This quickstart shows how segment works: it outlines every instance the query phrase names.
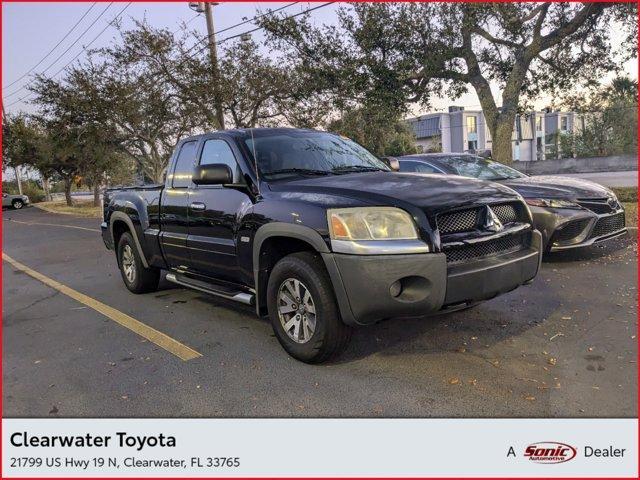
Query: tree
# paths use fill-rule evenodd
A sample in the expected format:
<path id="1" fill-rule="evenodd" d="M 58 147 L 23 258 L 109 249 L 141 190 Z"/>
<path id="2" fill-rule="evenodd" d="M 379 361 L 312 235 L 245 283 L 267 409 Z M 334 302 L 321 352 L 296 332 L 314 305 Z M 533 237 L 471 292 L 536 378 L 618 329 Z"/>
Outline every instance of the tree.
<path id="1" fill-rule="evenodd" d="M 162 82 L 168 82 L 167 88 L 192 112 L 192 117 L 198 128 L 204 130 L 216 129 L 218 124 L 216 114 L 213 81 L 217 84 L 226 124 L 236 128 L 249 128 L 279 124 L 284 121 L 296 126 L 318 126 L 327 115 L 328 107 L 306 82 L 295 66 L 287 65 L 261 52 L 258 44 L 251 39 L 240 39 L 221 44 L 218 63 L 219 75 L 214 78 L 209 59 L 206 55 L 205 44 L 197 42 L 190 47 L 190 33 L 177 36 L 165 29 L 156 29 L 144 22 L 139 22 L 135 29 L 124 32 L 122 45 L 119 49 L 121 57 L 144 65 L 148 72 Z"/>
<path id="2" fill-rule="evenodd" d="M 353 140 L 366 148 L 377 156 L 395 156 L 418 153 L 415 136 L 411 128 L 404 122 L 398 119 L 394 121 L 389 121 L 389 115 L 379 111 L 370 111 L 360 108 L 343 113 L 340 118 L 329 123 L 328 130 L 341 134 Z"/>
<path id="3" fill-rule="evenodd" d="M 45 192 L 48 196 L 47 182 L 50 178 L 59 176 L 56 167 L 57 158 L 51 155 L 53 138 L 48 134 L 38 122 L 26 115 L 7 115 L 6 120 L 3 124 L 3 160 L 5 166 L 25 166 L 33 168 L 39 172 Z"/>
<path id="4" fill-rule="evenodd" d="M 70 191 L 73 180 L 78 176 L 94 191 L 94 207 L 100 204 L 100 188 L 103 184 L 108 173 L 117 168 L 121 157 L 117 156 L 121 141 L 115 128 L 110 124 L 105 116 L 106 110 L 94 96 L 95 86 L 91 77 L 87 77 L 86 70 L 73 70 L 61 81 L 38 76 L 31 90 L 36 93 L 35 102 L 40 109 L 37 116 L 51 138 L 52 159 L 58 159 L 58 164 L 53 166 L 64 180 L 67 203 L 71 203 Z"/>
<path id="5" fill-rule="evenodd" d="M 334 94 L 337 104 L 381 106 L 402 114 L 410 104 L 417 102 L 427 108 L 432 95 L 446 95 L 456 99 L 471 86 L 478 95 L 493 141 L 493 158 L 504 163 L 511 162 L 511 141 L 516 115 L 526 102 L 542 93 L 564 91 L 579 82 L 584 84 L 596 82 L 604 73 L 619 70 L 622 61 L 637 54 L 637 6 L 633 4 L 597 3 L 462 3 L 428 2 L 430 3 L 355 4 L 339 9 L 337 26 L 316 27 L 306 16 L 296 20 L 267 15 L 261 22 L 269 34 L 269 41 L 309 70 L 321 87 Z M 620 49 L 613 49 L 609 29 L 614 21 L 625 31 L 627 40 Z M 499 102 L 492 93 L 492 83 L 501 90 Z"/>
<path id="6" fill-rule="evenodd" d="M 638 109 L 638 82 L 622 75 L 613 79 L 610 84 L 602 86 L 595 86 L 589 90 L 566 95 L 557 106 L 579 113 L 580 125 L 570 137 L 561 140 L 565 150 L 574 151 L 577 157 L 602 156 L 637 153 Z"/>

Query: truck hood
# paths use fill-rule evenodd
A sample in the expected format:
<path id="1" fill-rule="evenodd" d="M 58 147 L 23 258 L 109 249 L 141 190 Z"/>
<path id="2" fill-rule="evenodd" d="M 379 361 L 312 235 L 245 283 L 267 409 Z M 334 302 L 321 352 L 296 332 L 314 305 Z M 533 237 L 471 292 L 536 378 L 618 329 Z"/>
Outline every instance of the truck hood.
<path id="1" fill-rule="evenodd" d="M 385 172 L 372 172 L 368 173 L 354 173 L 342 175 L 333 175 L 272 183 L 270 187 L 273 192 L 293 192 L 314 195 L 322 194 L 345 197 L 373 205 L 403 206 L 410 205 L 417 207 L 430 216 L 439 212 L 459 207 L 503 201 L 511 201 L 520 197 L 513 190 L 503 185 L 464 177 L 447 175 Z"/>
<path id="2" fill-rule="evenodd" d="M 588 198 L 599 198 L 611 196 L 612 192 L 607 188 L 591 181 L 568 177 L 556 176 L 532 176 L 521 178 L 501 181 L 501 183 L 515 190 L 525 198 L 540 198 L 563 199 Z"/>

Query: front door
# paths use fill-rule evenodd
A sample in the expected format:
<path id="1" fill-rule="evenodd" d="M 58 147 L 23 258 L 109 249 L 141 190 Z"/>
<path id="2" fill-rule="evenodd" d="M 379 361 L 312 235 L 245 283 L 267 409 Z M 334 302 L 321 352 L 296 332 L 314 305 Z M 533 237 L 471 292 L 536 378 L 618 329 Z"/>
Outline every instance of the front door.
<path id="1" fill-rule="evenodd" d="M 169 267 L 186 270 L 190 261 L 189 249 L 187 250 L 189 189 L 192 185 L 192 176 L 196 158 L 197 141 L 188 141 L 183 143 L 179 149 L 173 170 L 168 172 L 161 200 L 160 218 L 161 226 L 160 243 Z"/>
<path id="2" fill-rule="evenodd" d="M 211 278 L 232 282 L 239 283 L 241 278 L 237 257 L 236 241 L 237 242 L 236 229 L 238 213 L 251 206 L 251 201 L 247 193 L 231 188 L 226 188 L 220 185 L 200 185 L 191 187 L 189 198 L 189 235 L 187 241 L 191 256 L 191 265 L 194 271 Z M 221 138 L 212 137 L 206 140 L 202 147 L 199 161 L 199 165 L 216 164 L 227 164 L 233 173 L 233 183 L 243 182 L 237 159 L 240 154 L 230 143 Z"/>

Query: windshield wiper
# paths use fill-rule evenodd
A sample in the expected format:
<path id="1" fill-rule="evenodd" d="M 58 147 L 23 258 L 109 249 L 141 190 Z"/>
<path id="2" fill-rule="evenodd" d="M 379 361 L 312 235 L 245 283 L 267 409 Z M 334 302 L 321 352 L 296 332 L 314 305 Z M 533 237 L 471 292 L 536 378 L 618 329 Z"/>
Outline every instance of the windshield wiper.
<path id="1" fill-rule="evenodd" d="M 332 169 L 332 172 L 360 172 L 381 171 L 387 171 L 383 169 L 378 167 L 367 166 L 349 165 L 345 165 L 343 166 L 339 166 Z"/>
<path id="2" fill-rule="evenodd" d="M 288 168 L 284 169 L 280 169 L 271 171 L 265 174 L 269 175 L 273 175 L 291 173 L 296 173 L 304 175 L 329 175 L 332 173 L 329 171 L 312 169 L 298 168 Z"/>

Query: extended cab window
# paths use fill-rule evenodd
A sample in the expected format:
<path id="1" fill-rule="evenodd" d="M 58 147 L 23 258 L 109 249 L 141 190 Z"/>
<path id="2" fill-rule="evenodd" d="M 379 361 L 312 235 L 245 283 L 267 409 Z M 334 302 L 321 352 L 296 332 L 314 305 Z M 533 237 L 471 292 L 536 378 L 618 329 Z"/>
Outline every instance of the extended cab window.
<path id="1" fill-rule="evenodd" d="M 200 159 L 200 165 L 219 164 L 225 164 L 229 166 L 233 175 L 233 181 L 237 182 L 240 177 L 238 164 L 230 147 L 224 140 L 216 139 L 212 139 L 205 142 Z"/>
<path id="2" fill-rule="evenodd" d="M 178 155 L 172 178 L 172 187 L 176 188 L 187 187 L 191 186 L 191 181 L 195 164 L 195 153 L 197 142 L 195 141 L 190 141 L 183 144 Z"/>

